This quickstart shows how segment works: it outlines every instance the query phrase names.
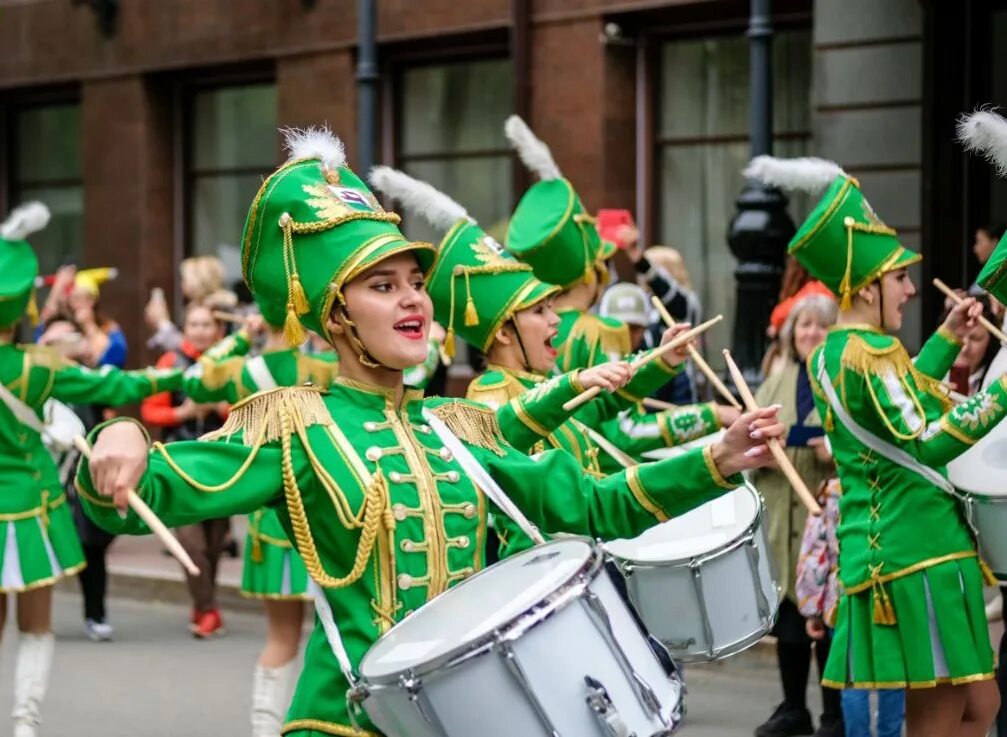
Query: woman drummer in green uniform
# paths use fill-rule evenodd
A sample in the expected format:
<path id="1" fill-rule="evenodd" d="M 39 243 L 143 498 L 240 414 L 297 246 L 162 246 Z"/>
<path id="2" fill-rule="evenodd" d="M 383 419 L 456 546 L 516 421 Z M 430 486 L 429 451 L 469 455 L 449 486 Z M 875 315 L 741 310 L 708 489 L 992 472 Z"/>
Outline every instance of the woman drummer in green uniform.
<path id="1" fill-rule="evenodd" d="M 0 500 L 0 628 L 7 613 L 7 594 L 16 594 L 19 638 L 15 670 L 14 737 L 34 737 L 48 681 L 54 644 L 51 628 L 52 584 L 81 570 L 86 564 L 58 471 L 42 439 L 42 407 L 50 397 L 69 403 L 129 404 L 157 392 L 176 389 L 181 383 L 181 370 L 126 372 L 108 366 L 96 371 L 71 363 L 50 347 L 15 345 L 14 340 L 19 322 L 26 315 L 35 315 L 34 283 L 39 271 L 37 257 L 25 237 L 44 228 L 49 219 L 49 210 L 37 201 L 17 207 L 0 226 L 0 476 L 5 488 Z"/>
<path id="2" fill-rule="evenodd" d="M 265 180 L 249 211 L 242 246 L 243 274 L 268 323 L 282 325 L 291 345 L 303 340 L 305 327 L 322 334 L 340 353 L 340 373 L 327 392 L 317 387 L 282 387 L 257 394 L 235 405 L 224 428 L 206 441 L 149 446 L 141 427 L 125 419 L 95 429 L 92 460 L 81 464 L 77 481 L 88 513 L 104 526 L 120 532 L 143 533 L 146 527 L 130 512 L 121 519 L 130 487 L 171 525 L 272 506 L 319 589 L 316 626 L 305 649 L 304 665 L 283 732 L 294 735 L 376 735 L 366 721 L 353 726 L 345 696 L 355 666 L 372 643 L 410 612 L 483 567 L 487 512 L 493 508 L 465 471 L 478 463 L 507 491 L 514 504 L 546 533 L 565 531 L 607 538 L 633 535 L 666 518 L 714 498 L 741 480 L 738 472 L 769 462 L 765 440 L 782 432 L 772 409 L 744 415 L 706 455 L 696 453 L 640 467 L 600 480 L 590 477 L 568 453 L 546 452 L 535 460 L 506 444 L 492 411 L 464 400 L 426 399 L 402 385 L 403 370 L 424 360 L 433 310 L 422 279 L 436 255 L 432 245 L 407 241 L 397 229 L 398 216 L 383 210 L 362 181 L 346 166 L 341 143 L 325 130 L 291 135 L 291 158 Z M 466 451 L 456 456 L 447 443 Z"/>
<path id="3" fill-rule="evenodd" d="M 837 324 L 807 361 L 816 403 L 831 444 L 843 490 L 840 508 L 838 576 L 844 593 L 839 604 L 834 638 L 822 684 L 838 688 L 907 688 L 907 722 L 909 736 L 985 735 L 997 710 L 998 698 L 982 592 L 984 574 L 972 535 L 946 477 L 945 465 L 989 431 L 1007 413 L 1007 393 L 1002 376 L 986 391 L 954 406 L 940 382 L 960 350 L 962 337 L 973 325 L 981 309 L 971 298 L 953 311 L 913 361 L 894 333 L 902 327 L 904 306 L 917 293 L 906 269 L 921 257 L 904 247 L 868 204 L 855 180 L 833 163 L 815 159 L 785 161 L 759 156 L 745 174 L 774 186 L 826 192 L 790 242 L 789 252 L 835 293 L 841 306 Z"/>

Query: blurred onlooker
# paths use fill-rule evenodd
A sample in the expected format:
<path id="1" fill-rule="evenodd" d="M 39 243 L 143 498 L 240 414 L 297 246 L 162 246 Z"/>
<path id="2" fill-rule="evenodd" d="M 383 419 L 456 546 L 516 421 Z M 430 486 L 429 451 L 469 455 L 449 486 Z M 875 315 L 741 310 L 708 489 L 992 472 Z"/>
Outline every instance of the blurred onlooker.
<path id="1" fill-rule="evenodd" d="M 770 718 L 755 730 L 756 737 L 779 737 L 812 733 L 812 722 L 806 699 L 813 643 L 806 632 L 804 618 L 798 609 L 794 573 L 798 559 L 798 541 L 808 516 L 805 507 L 795 501 L 789 482 L 779 468 L 766 468 L 752 473 L 752 481 L 764 497 L 770 549 L 780 571 L 780 579 L 786 586 L 773 633 L 777 639 L 777 657 L 784 699 Z M 781 347 L 781 368 L 760 385 L 755 398 L 759 406 L 780 405 L 780 422 L 789 427 L 785 451 L 802 478 L 814 489 L 835 472 L 835 465 L 825 443 L 825 434 L 815 405 L 806 363 L 808 356 L 825 338 L 828 330 L 837 320 L 836 300 L 819 295 L 812 295 L 795 304 L 778 336 Z M 823 712 L 817 736 L 843 735 L 839 691 L 822 687 Z M 828 655 L 828 641 L 820 640 L 814 644 L 814 654 L 821 674 Z"/>
<path id="2" fill-rule="evenodd" d="M 778 338 L 781 330 L 795 304 L 806 297 L 817 294 L 835 299 L 829 290 L 819 281 L 812 278 L 808 272 L 792 255 L 788 255 L 781 281 L 781 287 L 765 333 L 771 340 L 764 357 L 761 368 L 762 377 L 768 377 L 787 362 L 780 359 L 784 349 Z"/>
<path id="3" fill-rule="evenodd" d="M 204 255 L 191 257 L 182 260 L 179 267 L 181 292 L 186 304 L 196 303 L 206 305 L 212 310 L 228 311 L 234 308 L 238 302 L 237 296 L 231 291 L 225 288 L 226 272 L 223 262 L 216 256 Z M 162 290 L 153 290 L 144 312 L 147 325 L 156 331 L 148 341 L 148 347 L 174 351 L 182 341 L 181 333 L 172 321 Z"/>
<path id="4" fill-rule="evenodd" d="M 647 293 L 638 285 L 628 282 L 619 282 L 609 287 L 603 294 L 600 302 L 599 311 L 601 316 L 619 320 L 628 326 L 630 334 L 632 349 L 637 350 L 641 347 L 646 329 L 650 322 L 650 315 L 652 309 L 648 301 Z"/>
<path id="5" fill-rule="evenodd" d="M 833 478 L 821 485 L 819 499 L 823 512 L 820 516 L 808 516 L 802 539 L 796 571 L 795 589 L 800 613 L 806 617 L 806 633 L 816 644 L 816 648 L 831 641 L 838 602 L 838 539 L 836 533 L 839 520 L 839 501 L 841 489 L 838 479 Z M 847 688 L 841 692 L 842 714 L 846 737 L 872 737 L 870 690 Z M 875 727 L 877 737 L 901 737 L 905 706 L 904 690 L 900 688 L 878 689 L 878 706 Z"/>
<path id="6" fill-rule="evenodd" d="M 996 245 L 1003 236 L 1007 229 L 1007 225 L 1000 223 L 998 224 L 981 226 L 976 229 L 972 249 L 980 265 L 984 265 L 992 253 Z"/>
<path id="7" fill-rule="evenodd" d="M 193 606 L 190 629 L 196 637 L 203 638 L 222 633 L 223 623 L 216 600 L 216 576 L 218 564 L 229 528 L 229 518 L 220 518 L 182 527 L 176 530 L 178 538 L 201 572 L 198 576 L 186 575 Z M 179 393 L 166 392 L 148 398 L 141 404 L 141 416 L 147 424 L 161 428 L 165 440 L 191 440 L 222 426 L 227 410 L 226 404 L 199 404 Z M 181 342 L 178 348 L 163 355 L 156 365 L 160 368 L 187 368 L 197 361 L 202 353 L 223 337 L 222 329 L 209 307 L 198 303 L 191 303 L 186 310 Z"/>
<path id="8" fill-rule="evenodd" d="M 698 296 L 693 288 L 687 268 L 679 252 L 669 246 L 655 245 L 645 249 L 636 247 L 638 233 L 635 227 L 625 226 L 624 247 L 638 274 L 638 280 L 652 292 L 663 304 L 674 320 L 695 325 L 702 320 L 702 307 Z M 695 370 L 691 362 L 687 362 L 684 371 L 654 394 L 655 398 L 675 404 L 693 404 L 699 401 Z M 656 315 L 647 328 L 644 345 L 649 348 L 657 346 L 666 327 L 660 316 Z"/>
<path id="9" fill-rule="evenodd" d="M 99 306 L 100 284 L 115 274 L 111 269 L 76 270 L 72 265 L 58 271 L 48 298 L 40 316 L 45 319 L 44 330 L 38 337 L 38 342 L 58 349 L 68 358 L 91 368 L 106 366 L 124 367 L 127 355 L 125 335 L 116 323 L 101 312 Z M 71 477 L 65 483 L 68 496 L 72 503 L 76 528 L 79 535 L 87 564 L 78 577 L 82 591 L 85 634 L 93 641 L 108 641 L 114 637 L 114 629 L 106 617 L 107 578 L 106 559 L 108 550 L 115 537 L 100 528 L 84 515 L 78 504 Z M 114 415 L 113 411 L 103 405 L 87 404 L 73 404 L 70 408 L 80 419 L 87 431 Z"/>
<path id="10" fill-rule="evenodd" d="M 970 396 L 980 390 L 992 362 L 1000 348 L 999 342 L 993 338 L 984 326 L 978 323 L 963 339 L 961 350 L 948 375 L 948 380 L 957 392 L 965 396 Z M 982 307 L 987 315 L 990 307 L 990 297 L 986 294 L 981 294 L 975 297 Z"/>

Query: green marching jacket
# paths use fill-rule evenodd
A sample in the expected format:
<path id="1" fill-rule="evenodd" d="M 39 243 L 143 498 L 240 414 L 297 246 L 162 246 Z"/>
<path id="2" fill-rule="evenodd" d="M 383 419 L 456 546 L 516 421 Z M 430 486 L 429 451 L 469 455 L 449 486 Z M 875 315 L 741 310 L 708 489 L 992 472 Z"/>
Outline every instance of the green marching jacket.
<path id="1" fill-rule="evenodd" d="M 632 537 L 658 522 L 709 501 L 740 481 L 740 477 L 723 479 L 707 455 L 698 452 L 665 461 L 639 466 L 600 480 L 585 472 L 572 455 L 551 450 L 533 458 L 505 443 L 494 412 L 464 400 L 427 399 L 409 389 L 398 403 L 392 391 L 339 377 L 327 391 L 311 387 L 281 388 L 257 394 L 235 405 L 224 428 L 203 440 L 151 446 L 149 465 L 136 491 L 170 527 L 254 510 L 265 505 L 275 508 L 288 537 L 294 541 L 309 573 L 324 593 L 354 666 L 380 636 L 409 613 L 483 567 L 487 515 L 493 509 L 424 419 L 425 408 L 442 420 L 544 533 L 567 532 L 603 538 Z M 351 727 L 345 699 L 347 687 L 318 619 L 306 649 L 304 666 L 283 733 L 288 734 L 375 735 L 365 722 L 363 731 Z M 148 530 L 132 512 L 123 521 L 108 499 L 97 496 L 85 461 L 76 479 L 87 513 L 109 531 L 143 534 Z"/>
<path id="2" fill-rule="evenodd" d="M 981 438 L 1007 413 L 1007 397 L 1003 376 L 990 387 L 954 407 L 940 383 L 961 348 L 957 340 L 940 329 L 926 342 L 914 363 L 898 339 L 868 326 L 842 326 L 832 329 L 824 343 L 807 358 L 816 403 L 836 458 L 843 492 L 840 504 L 839 547 L 841 584 L 848 595 L 874 588 L 878 619 L 892 620 L 895 616 L 884 590 L 885 583 L 946 561 L 976 556 L 976 546 L 956 499 L 911 470 L 889 460 L 861 444 L 834 415 L 825 398 L 818 377 L 820 361 L 846 412 L 868 431 L 946 475 L 945 465 Z"/>

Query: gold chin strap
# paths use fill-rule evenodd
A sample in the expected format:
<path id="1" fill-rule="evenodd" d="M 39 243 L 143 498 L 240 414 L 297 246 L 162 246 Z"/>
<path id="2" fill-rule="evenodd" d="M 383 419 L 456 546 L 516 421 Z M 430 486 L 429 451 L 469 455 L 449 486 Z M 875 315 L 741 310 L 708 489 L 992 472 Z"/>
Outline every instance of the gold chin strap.
<path id="1" fill-rule="evenodd" d="M 358 357 L 362 365 L 372 368 L 390 368 L 374 359 L 358 336 L 356 323 L 350 317 L 344 301 L 341 292 L 337 292 L 336 296 L 340 318 L 346 327 L 348 336 L 352 346 Z"/>

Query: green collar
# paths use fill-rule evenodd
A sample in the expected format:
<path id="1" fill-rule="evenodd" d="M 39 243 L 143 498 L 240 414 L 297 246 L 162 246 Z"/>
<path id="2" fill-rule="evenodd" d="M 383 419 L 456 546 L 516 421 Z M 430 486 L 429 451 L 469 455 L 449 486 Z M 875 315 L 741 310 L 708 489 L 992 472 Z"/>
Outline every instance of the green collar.
<path id="1" fill-rule="evenodd" d="M 396 409 L 400 410 L 410 408 L 414 404 L 421 404 L 423 397 L 422 390 L 406 387 L 403 395 L 401 407 L 395 407 L 395 390 L 391 388 L 359 381 L 343 376 L 337 376 L 330 388 L 330 394 L 339 396 L 349 403 L 365 408 L 375 410 Z"/>
<path id="2" fill-rule="evenodd" d="M 514 369 L 497 364 L 487 364 L 487 371 L 497 371 L 502 373 L 507 376 L 510 376 L 520 381 L 524 384 L 536 385 L 546 380 L 548 376 L 541 374 Z"/>
<path id="3" fill-rule="evenodd" d="M 849 324 L 837 324 L 829 328 L 828 332 L 830 333 L 846 331 L 851 331 L 870 332 L 883 335 L 885 334 L 879 327 L 864 323 L 853 323 Z"/>

